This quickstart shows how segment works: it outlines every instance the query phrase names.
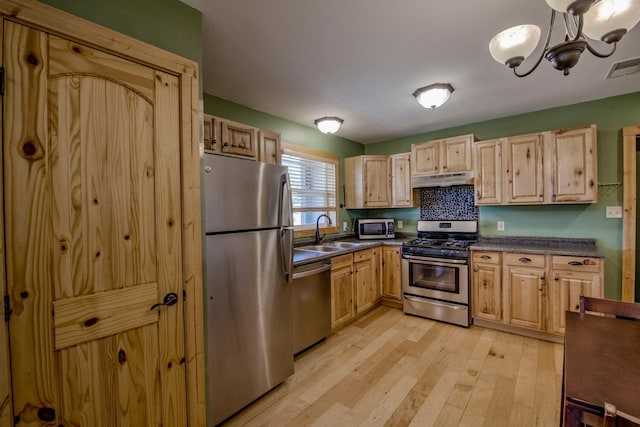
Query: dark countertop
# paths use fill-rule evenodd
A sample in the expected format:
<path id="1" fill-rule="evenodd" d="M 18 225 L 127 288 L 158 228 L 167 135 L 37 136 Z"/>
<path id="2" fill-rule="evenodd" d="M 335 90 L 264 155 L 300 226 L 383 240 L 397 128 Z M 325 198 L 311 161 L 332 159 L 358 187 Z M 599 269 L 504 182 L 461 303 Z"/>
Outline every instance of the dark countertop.
<path id="1" fill-rule="evenodd" d="M 481 236 L 478 242 L 472 245 L 469 249 L 476 250 L 544 254 L 581 257 L 587 257 L 604 258 L 604 256 L 597 248 L 597 244 L 596 239 L 578 238 L 533 237 L 503 236 Z"/>
<path id="2" fill-rule="evenodd" d="M 415 236 L 406 236 L 393 239 L 367 240 L 359 240 L 355 238 L 339 239 L 333 240 L 337 242 L 354 242 L 359 244 L 359 247 L 349 248 L 345 248 L 329 252 L 318 252 L 306 250 L 299 250 L 311 245 L 295 245 L 293 259 L 294 263 L 294 267 L 320 261 L 326 260 L 334 257 L 374 247 L 386 245 L 389 246 L 401 246 L 404 242 L 415 238 Z M 322 242 L 324 243 L 331 243 L 332 241 L 327 239 Z"/>

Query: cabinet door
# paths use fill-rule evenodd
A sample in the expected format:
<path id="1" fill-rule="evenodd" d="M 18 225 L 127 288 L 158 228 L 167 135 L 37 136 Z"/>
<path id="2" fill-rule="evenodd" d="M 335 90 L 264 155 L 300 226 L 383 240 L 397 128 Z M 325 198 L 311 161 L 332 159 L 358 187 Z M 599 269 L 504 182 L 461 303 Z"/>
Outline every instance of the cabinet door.
<path id="1" fill-rule="evenodd" d="M 579 305 L 580 295 L 602 298 L 602 279 L 600 273 L 568 271 L 552 271 L 551 276 L 554 280 L 550 282 L 549 296 L 548 300 L 550 316 L 550 321 L 548 326 L 549 332 L 564 334 L 565 328 L 565 311 L 579 311 Z"/>
<path id="2" fill-rule="evenodd" d="M 471 144 L 473 137 L 471 134 L 458 137 L 443 139 L 440 144 L 441 154 L 440 158 L 441 170 L 442 173 L 469 171 L 472 169 L 471 154 Z"/>
<path id="3" fill-rule="evenodd" d="M 372 255 L 373 277 L 374 298 L 376 301 L 382 298 L 383 294 L 382 287 L 383 280 L 382 267 L 382 247 L 379 246 L 372 248 Z"/>
<path id="4" fill-rule="evenodd" d="M 506 266 L 503 283 L 504 294 L 503 307 L 503 322 L 510 325 L 526 327 L 539 330 L 543 329 L 543 308 L 544 286 L 545 281 L 544 277 L 545 269 L 528 269 Z"/>
<path id="5" fill-rule="evenodd" d="M 331 311 L 332 329 L 337 327 L 353 318 L 355 314 L 353 299 L 352 270 L 352 265 L 347 265 L 336 269 L 332 269 L 331 276 Z"/>
<path id="6" fill-rule="evenodd" d="M 472 282 L 472 301 L 473 317 L 483 319 L 494 321 L 501 321 L 501 269 L 499 264 L 492 264 L 478 263 L 473 265 Z"/>
<path id="7" fill-rule="evenodd" d="M 410 153 L 403 153 L 390 156 L 391 161 L 392 185 L 392 207 L 411 207 L 413 204 L 411 183 L 410 160 Z"/>
<path id="8" fill-rule="evenodd" d="M 505 197 L 507 203 L 519 204 L 542 203 L 544 198 L 543 183 L 543 134 L 533 134 L 506 138 L 503 144 L 503 158 L 506 182 L 505 188 L 506 192 Z"/>
<path id="9" fill-rule="evenodd" d="M 502 177 L 503 173 L 501 148 L 502 140 L 494 140 L 475 143 L 474 154 L 474 184 L 476 193 L 475 200 L 475 205 L 493 205 L 502 203 Z"/>
<path id="10" fill-rule="evenodd" d="M 401 300 L 401 272 L 400 268 L 401 256 L 401 247 L 387 246 L 383 248 L 383 296 L 386 298 Z"/>
<path id="11" fill-rule="evenodd" d="M 552 181 L 552 189 L 551 202 L 597 202 L 597 161 L 596 134 L 595 125 L 590 127 L 555 132 L 550 140 L 553 146 L 551 151 L 552 167 L 551 177 Z"/>
<path id="12" fill-rule="evenodd" d="M 431 141 L 412 145 L 411 159 L 412 175 L 428 175 L 441 173 L 439 163 L 440 141 Z"/>
<path id="13" fill-rule="evenodd" d="M 370 257 L 368 260 L 356 263 L 354 263 L 354 287 L 356 295 L 356 309 L 355 307 L 356 314 L 361 313 L 372 307 L 375 300 L 375 293 L 374 288 L 372 259 Z"/>
<path id="14" fill-rule="evenodd" d="M 389 207 L 391 203 L 390 163 L 389 156 L 366 156 L 364 159 L 363 169 L 364 191 L 364 206 L 369 208 L 372 207 Z"/>
<path id="15" fill-rule="evenodd" d="M 222 141 L 220 151 L 225 154 L 230 154 L 255 159 L 257 159 L 258 150 L 257 147 L 257 129 L 249 126 L 238 123 L 225 120 L 221 120 L 221 127 Z"/>
<path id="16" fill-rule="evenodd" d="M 219 124 L 214 117 L 209 115 L 205 114 L 203 124 L 203 135 L 204 149 L 208 151 L 215 152 L 219 152 L 219 146 L 215 127 L 216 123 L 219 127 Z"/>
<path id="17" fill-rule="evenodd" d="M 280 134 L 265 130 L 260 130 L 259 133 L 260 148 L 259 155 L 259 161 L 261 162 L 278 165 L 281 164 L 281 145 Z"/>

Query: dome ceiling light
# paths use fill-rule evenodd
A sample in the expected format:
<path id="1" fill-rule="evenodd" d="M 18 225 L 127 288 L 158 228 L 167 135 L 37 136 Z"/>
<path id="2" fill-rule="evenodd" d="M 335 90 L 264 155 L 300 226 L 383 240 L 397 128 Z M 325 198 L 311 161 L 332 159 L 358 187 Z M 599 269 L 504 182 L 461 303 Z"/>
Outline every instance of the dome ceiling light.
<path id="1" fill-rule="evenodd" d="M 326 134 L 332 134 L 338 131 L 343 122 L 343 119 L 336 117 L 324 117 L 314 121 L 314 123 L 320 131 Z"/>
<path id="2" fill-rule="evenodd" d="M 435 109 L 445 103 L 449 98 L 454 89 L 450 84 L 438 83 L 417 89 L 413 94 L 417 101 L 425 108 Z"/>
<path id="3" fill-rule="evenodd" d="M 520 74 L 516 68 L 535 50 L 540 38 L 540 28 L 535 25 L 521 25 L 509 28 L 496 35 L 489 43 L 490 53 L 495 60 L 512 68 L 515 76 L 524 77 L 532 73 L 544 58 L 551 62 L 552 66 L 567 75 L 576 64 L 585 48 L 596 57 L 605 58 L 610 56 L 615 52 L 617 42 L 640 21 L 640 0 L 545 0 L 552 9 L 549 28 L 541 55 L 530 70 Z M 562 13 L 566 33 L 563 41 L 549 48 L 556 12 Z M 599 40 L 612 46 L 608 53 L 602 53 L 590 45 L 592 40 Z"/>

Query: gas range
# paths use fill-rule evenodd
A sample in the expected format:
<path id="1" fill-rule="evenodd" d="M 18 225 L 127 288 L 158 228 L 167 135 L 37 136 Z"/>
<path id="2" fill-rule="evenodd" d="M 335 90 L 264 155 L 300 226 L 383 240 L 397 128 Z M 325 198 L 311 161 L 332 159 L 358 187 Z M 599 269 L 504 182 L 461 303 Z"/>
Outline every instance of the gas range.
<path id="1" fill-rule="evenodd" d="M 456 259 L 467 259 L 469 252 L 468 247 L 478 240 L 477 225 L 477 221 L 418 221 L 418 238 L 404 243 L 402 250 L 403 255 L 443 258 Z"/>

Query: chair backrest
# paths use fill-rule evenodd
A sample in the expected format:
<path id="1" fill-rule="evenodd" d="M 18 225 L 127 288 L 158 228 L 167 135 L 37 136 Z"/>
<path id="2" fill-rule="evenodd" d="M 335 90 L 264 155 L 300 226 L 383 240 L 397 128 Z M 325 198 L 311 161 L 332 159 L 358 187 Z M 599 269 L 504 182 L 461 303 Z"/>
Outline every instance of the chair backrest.
<path id="1" fill-rule="evenodd" d="M 582 295 L 580 297 L 580 312 L 585 314 L 585 311 L 589 311 L 615 315 L 617 317 L 640 319 L 640 303 L 631 303 L 614 300 L 589 297 Z"/>

